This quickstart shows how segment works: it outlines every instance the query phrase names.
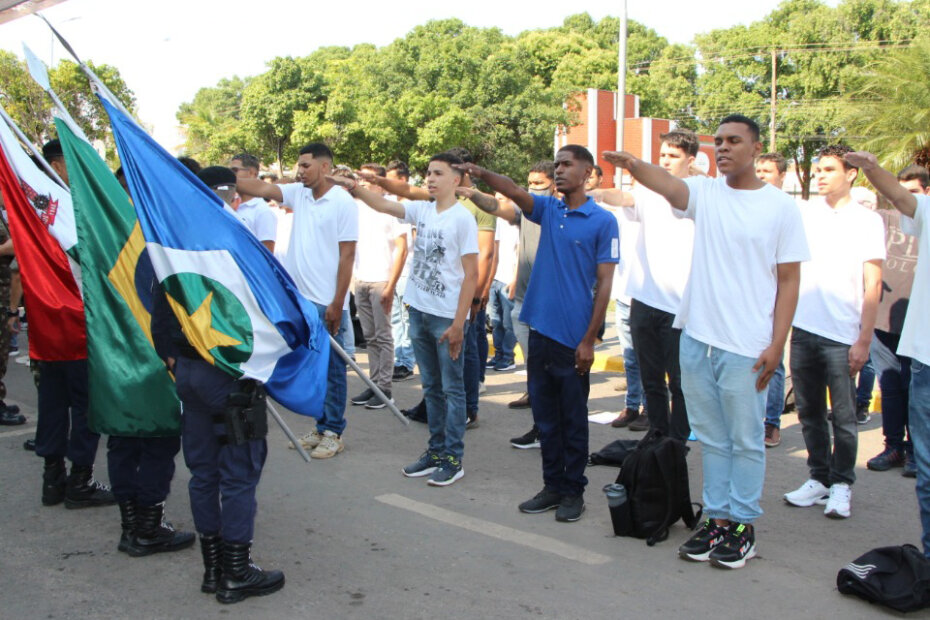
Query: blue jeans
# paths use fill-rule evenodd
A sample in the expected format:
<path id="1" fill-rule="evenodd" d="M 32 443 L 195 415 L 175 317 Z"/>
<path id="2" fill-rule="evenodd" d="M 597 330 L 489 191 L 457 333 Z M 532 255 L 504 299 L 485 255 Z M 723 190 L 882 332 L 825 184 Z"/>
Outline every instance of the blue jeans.
<path id="1" fill-rule="evenodd" d="M 579 375 L 575 369 L 575 350 L 532 330 L 529 335 L 528 383 L 533 417 L 539 432 L 542 456 L 543 478 L 545 486 L 564 496 L 581 496 L 588 481 L 584 474 L 587 462 L 589 444 L 588 413 L 587 405 L 590 385 L 590 373 Z"/>
<path id="2" fill-rule="evenodd" d="M 466 321 L 464 328 L 464 341 L 463 345 L 464 359 L 464 382 L 466 409 L 470 415 L 479 411 L 479 384 L 482 380 L 481 372 L 484 368 L 487 354 L 486 345 L 483 358 L 481 353 L 480 338 L 487 340 L 484 328 L 486 313 L 481 310 L 473 321 Z"/>
<path id="3" fill-rule="evenodd" d="M 881 392 L 882 404 L 882 426 L 885 443 L 888 447 L 902 451 L 910 452 L 912 448 L 912 438 L 908 435 L 905 442 L 905 433 L 908 428 L 909 404 L 909 387 L 911 376 L 910 368 L 911 362 L 910 358 L 896 355 L 896 359 L 900 365 L 900 370 L 889 368 L 882 371 L 878 378 Z M 878 340 L 894 353 L 897 349 L 901 336 L 876 329 L 875 334 Z"/>
<path id="4" fill-rule="evenodd" d="M 913 358 L 910 368 L 911 372 L 909 407 L 909 429 L 914 447 L 914 453 L 917 470 L 916 490 L 922 527 L 922 540 L 924 555 L 930 560 L 930 367 Z"/>
<path id="5" fill-rule="evenodd" d="M 615 304 L 615 327 L 621 344 L 624 363 L 624 370 L 627 382 L 627 387 L 625 407 L 630 409 L 639 410 L 645 403 L 639 367 L 633 346 L 629 320 L 630 306 L 618 300 Z"/>
<path id="6" fill-rule="evenodd" d="M 768 393 L 765 414 L 765 424 L 780 428 L 780 420 L 784 410 L 785 400 L 784 385 L 785 387 L 785 368 L 782 360 L 778 366 L 768 385 Z"/>
<path id="7" fill-rule="evenodd" d="M 394 342 L 395 366 L 402 366 L 412 371 L 415 366 L 416 362 L 410 338 L 408 312 L 403 303 L 403 294 L 397 292 L 400 288 L 399 282 L 394 295 L 391 318 L 392 332 Z"/>
<path id="8" fill-rule="evenodd" d="M 432 452 L 461 459 L 464 452 L 464 437 L 466 421 L 464 385 L 463 386 L 464 355 L 460 354 L 457 360 L 450 359 L 448 342 L 439 342 L 440 337 L 452 324 L 453 320 L 421 312 L 410 306 L 409 311 L 411 340 L 418 362 L 426 406 L 430 436 L 428 449 Z"/>
<path id="9" fill-rule="evenodd" d="M 708 518 L 725 519 L 740 523 L 753 523 L 762 513 L 760 505 L 765 473 L 765 454 L 763 421 L 767 390 L 757 391 L 755 385 L 758 374 L 751 369 L 757 360 L 715 348 L 694 339 L 683 331 L 680 342 L 681 381 L 691 428 L 702 445 L 704 515 Z"/>
<path id="10" fill-rule="evenodd" d="M 861 370 L 858 377 L 858 383 L 856 393 L 856 404 L 861 405 L 870 406 L 876 375 L 870 355 L 868 360 Z"/>
<path id="11" fill-rule="evenodd" d="M 858 446 L 858 430 L 855 407 L 855 386 L 849 374 L 848 358 L 850 346 L 796 327 L 792 330 L 790 363 L 799 419 L 808 454 L 807 461 L 811 478 L 829 487 L 836 482 L 852 485 L 855 481 L 855 464 Z M 830 393 L 832 421 L 827 420 L 827 389 Z M 830 430 L 831 424 L 833 433 L 832 442 Z"/>
<path id="12" fill-rule="evenodd" d="M 354 359 L 356 350 L 355 347 L 355 334 L 349 310 L 344 310 L 342 317 L 339 331 L 342 336 L 341 345 L 348 355 Z"/>
<path id="13" fill-rule="evenodd" d="M 317 421 L 317 430 L 321 433 L 328 430 L 338 435 L 342 434 L 346 427 L 345 412 L 347 397 L 347 377 L 346 364 L 336 352 L 331 349 L 327 377 L 327 388 L 322 417 Z M 340 328 L 334 338 L 338 344 L 344 347 L 347 325 L 350 334 L 352 330 L 351 324 L 348 320 L 348 311 L 344 309 Z M 314 302 L 322 321 L 324 317 L 326 306 Z"/>
<path id="14" fill-rule="evenodd" d="M 517 343 L 516 334 L 513 327 L 512 315 L 514 301 L 509 299 L 506 293 L 506 285 L 496 279 L 492 284 L 488 309 L 492 327 L 492 337 L 495 350 L 495 359 L 502 360 L 506 362 L 514 362 L 514 349 Z"/>

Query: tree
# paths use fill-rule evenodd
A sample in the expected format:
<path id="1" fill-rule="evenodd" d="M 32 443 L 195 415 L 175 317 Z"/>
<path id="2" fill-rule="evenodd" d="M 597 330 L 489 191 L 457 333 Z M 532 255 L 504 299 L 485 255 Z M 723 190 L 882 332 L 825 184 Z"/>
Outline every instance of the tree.
<path id="1" fill-rule="evenodd" d="M 198 91 L 191 102 L 182 104 L 177 114 L 178 122 L 185 128 L 186 146 L 186 154 L 199 160 L 215 162 L 224 161 L 238 152 L 247 151 L 254 147 L 254 141 L 243 131 L 240 112 L 243 92 L 250 80 L 235 77 L 221 80 L 216 86 L 203 88 Z"/>

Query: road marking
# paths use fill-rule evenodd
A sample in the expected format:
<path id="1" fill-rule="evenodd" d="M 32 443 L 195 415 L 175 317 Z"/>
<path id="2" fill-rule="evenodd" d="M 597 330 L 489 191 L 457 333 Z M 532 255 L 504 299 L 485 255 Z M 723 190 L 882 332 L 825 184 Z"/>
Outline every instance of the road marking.
<path id="1" fill-rule="evenodd" d="M 472 517 L 407 498 L 397 494 L 384 494 L 374 498 L 379 502 L 416 513 L 432 519 L 490 537 L 560 556 L 567 559 L 590 565 L 601 565 L 612 561 L 611 557 L 597 553 L 545 536 L 526 532 L 485 520 Z"/>
<path id="2" fill-rule="evenodd" d="M 0 432 L 0 439 L 7 437 L 12 437 L 24 435 L 29 434 L 34 434 L 36 430 L 35 426 L 27 428 L 13 431 L 4 431 Z"/>

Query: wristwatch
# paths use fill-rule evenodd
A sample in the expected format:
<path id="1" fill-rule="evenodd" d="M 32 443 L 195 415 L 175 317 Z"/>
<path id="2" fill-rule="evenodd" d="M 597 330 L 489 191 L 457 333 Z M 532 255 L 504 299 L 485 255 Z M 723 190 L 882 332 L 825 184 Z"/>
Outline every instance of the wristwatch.
<path id="1" fill-rule="evenodd" d="M 7 316 L 10 317 L 18 317 L 19 315 L 19 311 L 17 310 L 9 310 L 8 308 L 7 312 Z"/>
<path id="2" fill-rule="evenodd" d="M 480 304 L 482 300 L 481 299 L 480 297 L 474 297 L 472 301 L 472 304 L 475 305 Z"/>

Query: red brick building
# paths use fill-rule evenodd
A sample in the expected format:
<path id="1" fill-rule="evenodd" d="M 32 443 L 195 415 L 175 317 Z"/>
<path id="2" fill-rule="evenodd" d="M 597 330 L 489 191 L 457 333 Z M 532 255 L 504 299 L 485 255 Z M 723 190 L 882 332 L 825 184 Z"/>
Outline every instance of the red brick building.
<path id="1" fill-rule="evenodd" d="M 676 127 L 675 122 L 667 119 L 639 117 L 639 97 L 631 94 L 625 95 L 624 144 L 622 149 L 616 149 L 616 93 L 612 91 L 589 89 L 575 94 L 565 105 L 574 113 L 578 123 L 571 127 L 561 127 L 556 130 L 554 142 L 554 151 L 567 144 L 580 144 L 588 148 L 604 171 L 602 187 L 615 187 L 615 170 L 613 166 L 601 158 L 601 153 L 606 150 L 625 150 L 646 161 L 657 164 L 661 143 L 660 136 Z M 695 163 L 709 175 L 716 176 L 716 169 L 713 154 L 713 137 L 699 134 L 700 149 Z M 624 186 L 629 183 L 628 174 Z"/>

